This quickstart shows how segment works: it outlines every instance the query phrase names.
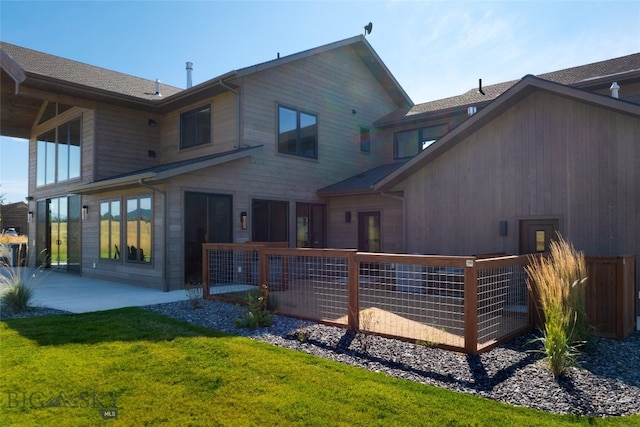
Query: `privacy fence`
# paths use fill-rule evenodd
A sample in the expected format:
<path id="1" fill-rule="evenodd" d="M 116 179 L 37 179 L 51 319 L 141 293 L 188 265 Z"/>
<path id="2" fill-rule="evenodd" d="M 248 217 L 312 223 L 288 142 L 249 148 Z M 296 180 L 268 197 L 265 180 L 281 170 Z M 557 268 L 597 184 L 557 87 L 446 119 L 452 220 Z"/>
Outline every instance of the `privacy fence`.
<path id="1" fill-rule="evenodd" d="M 527 288 L 525 267 L 528 263 L 528 256 L 507 256 L 491 258 L 385 254 L 336 249 L 292 249 L 264 244 L 247 243 L 243 244 L 203 244 L 203 290 L 205 298 L 244 302 L 248 293 L 260 292 L 263 284 L 272 310 L 278 314 L 335 325 L 358 331 L 419 342 L 472 354 L 476 354 L 530 330 L 535 322 L 533 302 Z"/>

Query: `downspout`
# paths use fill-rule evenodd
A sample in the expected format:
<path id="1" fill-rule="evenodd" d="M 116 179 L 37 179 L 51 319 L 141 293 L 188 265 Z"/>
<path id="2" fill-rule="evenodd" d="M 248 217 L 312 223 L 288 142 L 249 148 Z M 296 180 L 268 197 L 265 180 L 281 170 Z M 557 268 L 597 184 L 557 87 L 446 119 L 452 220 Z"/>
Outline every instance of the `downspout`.
<path id="1" fill-rule="evenodd" d="M 398 200 L 402 201 L 402 208 L 403 230 L 403 252 L 407 253 L 407 218 L 406 205 L 406 201 L 404 196 L 397 196 L 383 192 L 380 192 L 381 195 L 387 197 Z"/>
<path id="2" fill-rule="evenodd" d="M 237 147 L 234 148 L 240 148 L 241 144 L 240 144 L 241 122 L 240 124 L 241 110 L 241 100 L 240 95 L 238 90 L 228 86 L 221 78 L 218 83 L 223 87 L 235 94 L 237 99 L 236 106 L 237 104 L 236 113 L 236 120 L 237 126 L 236 130 L 237 136 Z"/>
<path id="3" fill-rule="evenodd" d="M 167 215 L 168 214 L 167 201 L 167 192 L 156 187 L 151 186 L 143 181 L 143 178 L 139 178 L 139 185 L 143 187 L 151 190 L 154 192 L 160 192 L 163 196 L 163 205 L 164 237 L 163 254 L 164 258 L 163 279 L 163 292 L 169 292 L 168 274 L 169 264 L 167 256 L 168 256 L 168 223 L 169 223 Z"/>

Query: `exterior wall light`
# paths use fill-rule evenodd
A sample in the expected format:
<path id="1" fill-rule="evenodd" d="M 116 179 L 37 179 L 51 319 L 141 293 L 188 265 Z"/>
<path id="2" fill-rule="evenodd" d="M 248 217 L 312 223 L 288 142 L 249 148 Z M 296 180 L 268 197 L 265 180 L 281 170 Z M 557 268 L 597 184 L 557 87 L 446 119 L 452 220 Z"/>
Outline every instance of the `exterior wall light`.
<path id="1" fill-rule="evenodd" d="M 240 214 L 240 219 L 241 229 L 243 230 L 247 230 L 247 220 L 248 218 L 247 213 L 246 211 L 242 211 Z"/>
<path id="2" fill-rule="evenodd" d="M 82 220 L 86 220 L 88 216 L 88 206 L 86 205 L 85 204 L 82 208 Z"/>
<path id="3" fill-rule="evenodd" d="M 33 220 L 33 211 L 28 211 L 28 213 L 27 217 L 28 223 L 31 223 Z"/>

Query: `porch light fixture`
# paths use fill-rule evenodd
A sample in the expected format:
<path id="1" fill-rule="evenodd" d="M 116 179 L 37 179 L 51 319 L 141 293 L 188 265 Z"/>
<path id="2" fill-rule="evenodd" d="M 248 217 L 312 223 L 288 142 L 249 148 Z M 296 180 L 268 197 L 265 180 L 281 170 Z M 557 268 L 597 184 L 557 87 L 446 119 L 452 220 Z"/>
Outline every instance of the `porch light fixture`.
<path id="1" fill-rule="evenodd" d="M 150 118 L 149 120 L 148 118 L 148 126 L 152 126 L 150 127 L 156 126 L 156 124 L 157 124 L 155 120 Z"/>
<path id="2" fill-rule="evenodd" d="M 33 211 L 28 211 L 28 213 L 27 217 L 28 223 L 31 223 L 33 220 Z"/>
<path id="3" fill-rule="evenodd" d="M 82 208 L 82 220 L 86 220 L 88 215 L 88 206 L 86 205 L 85 204 Z"/>
<path id="4" fill-rule="evenodd" d="M 240 221 L 242 231 L 247 229 L 247 213 L 246 211 L 242 211 L 240 214 Z"/>
<path id="5" fill-rule="evenodd" d="M 507 236 L 508 234 L 508 222 L 505 220 L 503 220 L 499 222 L 499 230 L 500 236 Z"/>
<path id="6" fill-rule="evenodd" d="M 345 211 L 345 223 L 351 223 L 351 211 Z"/>

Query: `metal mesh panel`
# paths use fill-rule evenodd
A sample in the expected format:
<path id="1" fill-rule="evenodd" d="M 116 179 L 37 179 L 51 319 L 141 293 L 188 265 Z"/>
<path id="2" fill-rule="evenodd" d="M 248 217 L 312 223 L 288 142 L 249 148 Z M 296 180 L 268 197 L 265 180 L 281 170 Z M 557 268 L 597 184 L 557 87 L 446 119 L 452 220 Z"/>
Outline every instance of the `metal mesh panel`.
<path id="1" fill-rule="evenodd" d="M 346 325 L 348 309 L 348 262 L 346 258 L 334 257 L 279 255 L 268 255 L 270 300 L 275 310 L 280 314 Z"/>
<path id="2" fill-rule="evenodd" d="M 223 297 L 229 297 L 233 299 L 243 299 L 243 295 L 248 291 L 258 289 L 259 285 L 259 279 L 258 252 L 254 251 L 228 250 L 207 249 L 208 269 L 209 295 L 215 295 Z"/>
<path id="3" fill-rule="evenodd" d="M 360 299 L 360 326 L 362 330 L 438 344 L 444 344 L 459 347 L 464 347 L 464 273 L 463 268 L 402 263 L 360 263 L 359 295 Z"/>
<path id="4" fill-rule="evenodd" d="M 526 273 L 523 266 L 518 264 L 495 268 L 478 270 L 478 341 L 480 345 L 488 344 L 528 325 L 528 295 L 526 283 Z"/>

